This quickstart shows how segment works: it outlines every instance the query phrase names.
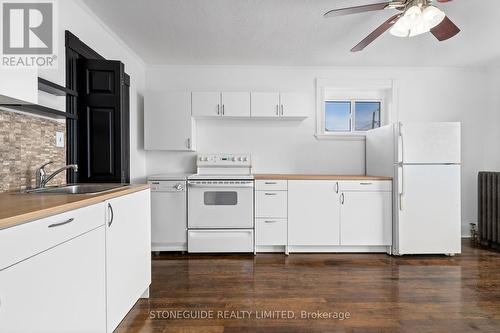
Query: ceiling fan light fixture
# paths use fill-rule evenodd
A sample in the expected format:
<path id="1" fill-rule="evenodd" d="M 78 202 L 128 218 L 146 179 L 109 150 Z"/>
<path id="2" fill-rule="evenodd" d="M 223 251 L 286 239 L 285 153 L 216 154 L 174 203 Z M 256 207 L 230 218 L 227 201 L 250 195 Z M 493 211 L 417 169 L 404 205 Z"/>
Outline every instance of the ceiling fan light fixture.
<path id="1" fill-rule="evenodd" d="M 446 16 L 446 14 L 435 6 L 429 5 L 423 11 L 423 19 L 429 27 L 429 29 L 431 29 L 435 27 L 441 23 L 444 19 Z"/>
<path id="2" fill-rule="evenodd" d="M 407 18 L 403 15 L 393 26 L 390 30 L 390 34 L 397 37 L 409 37 L 411 31 L 411 27 L 409 22 Z"/>
<path id="3" fill-rule="evenodd" d="M 397 37 L 412 37 L 429 32 L 433 28 L 443 21 L 446 15 L 442 11 L 435 7 L 430 5 L 426 7 L 422 10 L 421 6 L 416 5 L 407 9 L 403 16 L 395 24 L 390 31 L 391 34 Z"/>

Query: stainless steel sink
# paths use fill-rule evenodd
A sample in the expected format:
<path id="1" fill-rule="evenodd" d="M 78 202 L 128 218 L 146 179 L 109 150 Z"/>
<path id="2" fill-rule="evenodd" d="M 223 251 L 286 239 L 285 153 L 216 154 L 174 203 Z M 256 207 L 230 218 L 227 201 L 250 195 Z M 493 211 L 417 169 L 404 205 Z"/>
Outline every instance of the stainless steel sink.
<path id="1" fill-rule="evenodd" d="M 103 192 L 110 191 L 129 185 L 127 184 L 92 184 L 70 184 L 61 186 L 47 187 L 26 190 L 26 193 L 39 194 L 93 194 Z"/>

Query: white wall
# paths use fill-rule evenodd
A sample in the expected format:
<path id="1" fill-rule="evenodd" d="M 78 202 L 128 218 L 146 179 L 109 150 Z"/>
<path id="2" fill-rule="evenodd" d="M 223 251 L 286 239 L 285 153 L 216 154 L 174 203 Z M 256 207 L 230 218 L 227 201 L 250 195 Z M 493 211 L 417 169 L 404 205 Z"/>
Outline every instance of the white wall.
<path id="1" fill-rule="evenodd" d="M 468 233 L 468 222 L 476 220 L 476 172 L 483 168 L 483 135 L 487 102 L 484 95 L 486 72 L 480 69 L 438 68 L 333 68 L 303 67 L 287 68 L 283 67 L 197 66 L 149 66 L 146 71 L 146 88 L 152 90 L 205 91 L 272 90 L 309 92 L 314 99 L 316 78 L 355 79 L 396 79 L 399 83 L 399 121 L 461 121 L 463 125 L 462 148 L 463 155 L 462 186 L 462 209 L 464 234 Z M 309 118 L 303 122 L 230 120 L 199 120 L 197 131 L 198 152 L 249 152 L 253 154 L 256 172 L 292 172 L 340 174 L 364 174 L 364 141 L 317 141 L 314 137 L 315 127 L 314 101 L 312 99 Z M 165 152 L 146 152 L 146 166 L 148 174 L 167 172 L 195 172 L 195 153 Z"/>
<path id="2" fill-rule="evenodd" d="M 68 30 L 93 49 L 107 59 L 112 60 L 119 60 L 125 64 L 125 71 L 131 76 L 130 91 L 130 144 L 131 162 L 130 169 L 132 182 L 140 182 L 145 180 L 146 171 L 145 164 L 145 153 L 143 149 L 143 94 L 145 83 L 145 66 L 141 59 L 131 50 L 96 16 L 80 0 L 57 0 L 58 11 L 57 15 L 58 23 L 58 70 L 40 70 L 39 76 L 65 86 L 65 30 Z M 39 96 L 39 103 L 52 106 L 61 109 L 65 107 L 64 98 L 50 96 L 42 92 Z"/>
<path id="3" fill-rule="evenodd" d="M 495 171 L 500 172 L 500 146 L 499 148 L 500 140 L 500 60 L 495 64 L 489 66 L 487 70 L 488 74 L 487 80 L 488 86 L 485 91 L 488 95 L 488 112 L 486 116 L 485 139 L 485 143 L 484 148 L 485 152 L 484 157 L 484 169 L 487 171 Z"/>

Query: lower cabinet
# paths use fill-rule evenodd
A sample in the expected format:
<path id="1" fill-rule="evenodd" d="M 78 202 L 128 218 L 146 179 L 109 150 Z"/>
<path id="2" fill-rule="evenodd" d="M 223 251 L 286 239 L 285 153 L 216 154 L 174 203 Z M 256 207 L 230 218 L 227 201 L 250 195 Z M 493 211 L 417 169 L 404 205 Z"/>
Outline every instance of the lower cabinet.
<path id="1" fill-rule="evenodd" d="M 290 251 L 306 251 L 310 252 L 315 250 L 328 251 L 363 251 L 386 252 L 392 244 L 392 181 L 364 181 L 290 180 L 288 184 L 288 244 Z"/>
<path id="2" fill-rule="evenodd" d="M 340 214 L 341 226 L 341 245 L 354 246 L 386 246 L 392 244 L 392 206 L 391 201 L 392 199 L 391 192 L 343 192 L 342 197 Z"/>
<path id="3" fill-rule="evenodd" d="M 338 192 L 338 185 L 336 181 L 314 180 L 292 180 L 288 182 L 288 242 L 289 246 L 331 246 L 340 244 L 340 196 Z"/>
<path id="4" fill-rule="evenodd" d="M 261 246 L 287 246 L 287 219 L 285 218 L 272 219 L 272 218 L 256 219 L 255 227 L 256 231 L 256 245 Z"/>
<path id="5" fill-rule="evenodd" d="M 97 228 L 0 271 L 0 332 L 18 333 L 48 332 L 52 333 L 91 332 L 106 332 L 106 272 L 105 249 L 105 227 L 102 225 Z"/>
<path id="6" fill-rule="evenodd" d="M 150 189 L 114 198 L 104 202 L 5 229 L 0 230 L 0 332 L 19 333 L 74 333 L 111 333 L 141 296 L 148 290 L 151 280 Z"/>
<path id="7" fill-rule="evenodd" d="M 106 277 L 107 287 L 106 291 L 107 309 L 107 332 L 112 332 L 118 325 L 135 303 L 147 289 L 151 282 L 151 243 L 150 216 L 151 212 L 150 205 L 150 190 L 134 193 L 109 200 L 105 202 L 107 211 L 106 228 L 106 254 L 107 264 Z"/>

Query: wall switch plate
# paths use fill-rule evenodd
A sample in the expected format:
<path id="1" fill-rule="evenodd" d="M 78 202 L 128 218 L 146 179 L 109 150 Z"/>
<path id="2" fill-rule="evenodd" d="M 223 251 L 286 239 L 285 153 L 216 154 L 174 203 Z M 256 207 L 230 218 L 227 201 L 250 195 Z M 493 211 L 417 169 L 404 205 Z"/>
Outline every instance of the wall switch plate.
<path id="1" fill-rule="evenodd" d="M 65 146 L 64 133 L 62 132 L 56 132 L 56 147 L 63 147 Z"/>

